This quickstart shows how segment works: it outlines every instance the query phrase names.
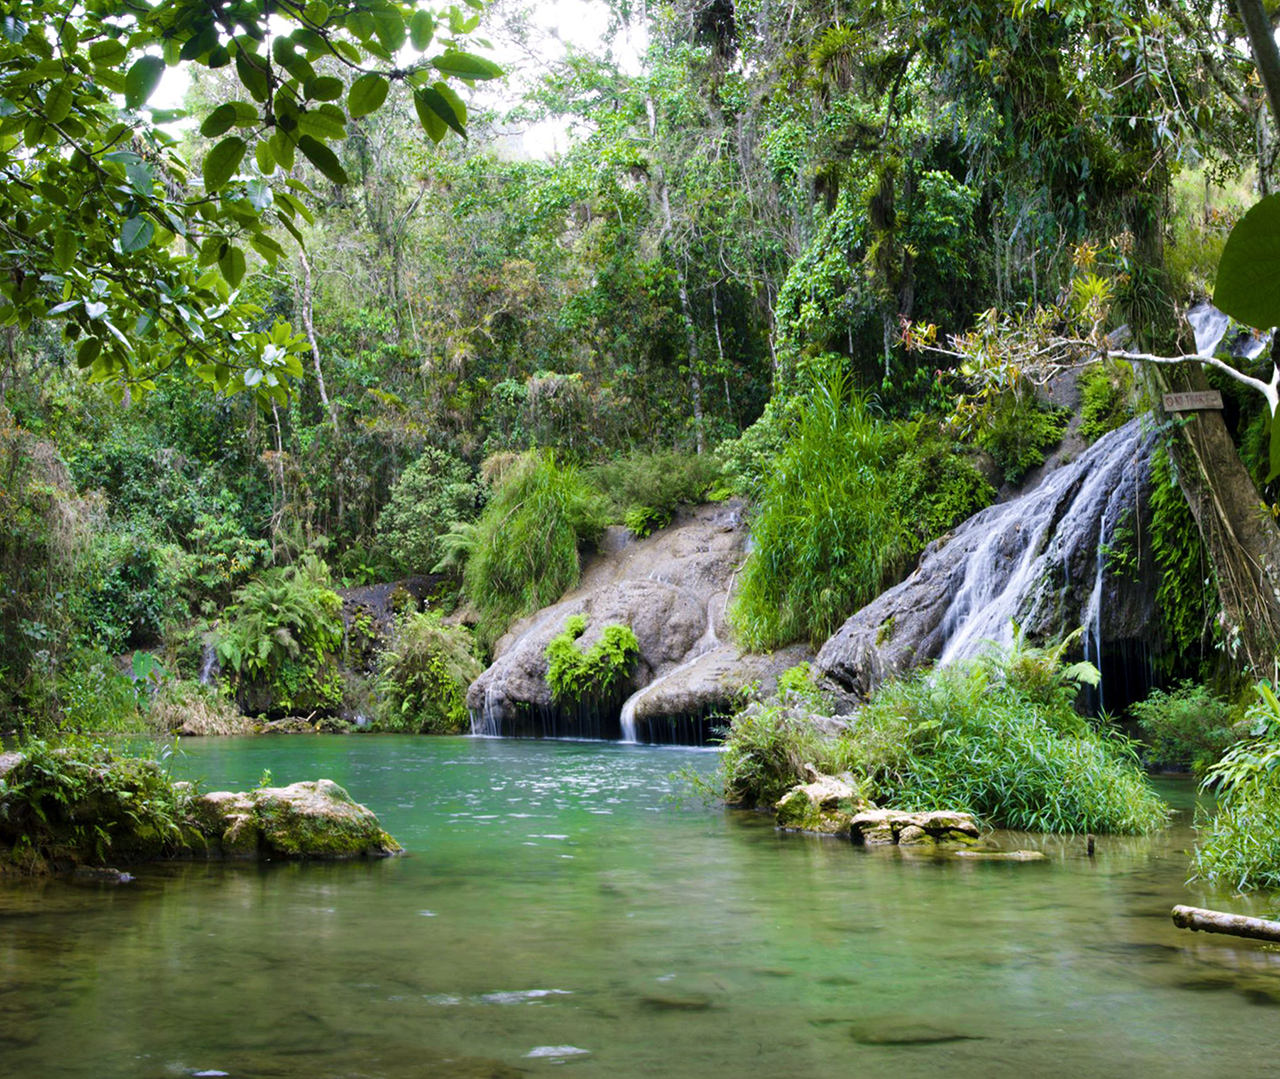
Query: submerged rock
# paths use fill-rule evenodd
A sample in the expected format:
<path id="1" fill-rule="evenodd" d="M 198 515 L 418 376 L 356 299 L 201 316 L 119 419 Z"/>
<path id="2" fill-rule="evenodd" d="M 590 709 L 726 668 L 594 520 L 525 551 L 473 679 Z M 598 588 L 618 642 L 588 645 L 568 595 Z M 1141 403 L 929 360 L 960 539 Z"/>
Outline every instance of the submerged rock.
<path id="1" fill-rule="evenodd" d="M 757 682 L 768 693 L 782 670 L 808 657 L 804 648 L 792 648 L 771 656 L 745 655 L 729 644 L 725 612 L 733 579 L 745 555 L 748 534 L 739 501 L 730 501 L 681 510 L 673 524 L 640 541 L 622 527 L 609 528 L 584 570 L 580 584 L 555 604 L 515 623 L 494 648 L 495 661 L 470 688 L 466 699 L 477 732 L 498 735 L 569 735 L 674 742 L 677 724 L 702 726 L 710 714 L 728 710 L 744 686 Z M 578 645 L 590 649 L 608 623 L 624 624 L 635 633 L 640 651 L 630 676 L 610 701 L 593 702 L 588 714 L 555 704 L 546 683 L 546 647 L 574 614 L 587 618 L 587 628 Z"/>
<path id="2" fill-rule="evenodd" d="M 925 664 L 973 656 L 990 640 L 1010 641 L 1010 619 L 1017 621 L 1032 644 L 1059 637 L 1083 625 L 1086 657 L 1097 663 L 1101 646 L 1150 641 L 1150 627 L 1159 623 L 1154 601 L 1159 578 L 1147 541 L 1150 440 L 1136 420 L 1100 439 L 1072 463 L 1061 466 L 1020 497 L 982 510 L 926 549 L 914 574 L 855 613 L 819 651 L 814 673 L 831 688 L 861 699 L 886 680 Z"/>
<path id="3" fill-rule="evenodd" d="M 953 811 L 910 811 L 871 808 L 855 814 L 850 821 L 850 838 L 865 845 L 896 845 L 924 847 L 967 845 L 976 841 L 981 833 L 974 818 L 968 813 Z"/>
<path id="4" fill-rule="evenodd" d="M 195 806 L 204 831 L 209 836 L 211 855 L 235 859 L 312 858 L 336 859 L 384 856 L 401 852 L 399 844 L 383 830 L 373 812 L 354 801 L 342 787 L 327 778 L 312 782 L 299 782 L 283 788 L 261 788 L 248 793 L 214 792 L 197 799 Z"/>

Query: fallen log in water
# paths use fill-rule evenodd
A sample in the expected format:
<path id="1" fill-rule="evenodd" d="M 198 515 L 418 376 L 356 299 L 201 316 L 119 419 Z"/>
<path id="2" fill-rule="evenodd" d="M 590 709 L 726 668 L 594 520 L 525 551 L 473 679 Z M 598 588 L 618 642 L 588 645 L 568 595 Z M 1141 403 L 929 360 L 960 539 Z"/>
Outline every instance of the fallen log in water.
<path id="1" fill-rule="evenodd" d="M 1275 942 L 1280 942 L 1280 921 L 1272 921 L 1181 905 L 1176 905 L 1171 912 L 1176 927 L 1193 930 Z"/>

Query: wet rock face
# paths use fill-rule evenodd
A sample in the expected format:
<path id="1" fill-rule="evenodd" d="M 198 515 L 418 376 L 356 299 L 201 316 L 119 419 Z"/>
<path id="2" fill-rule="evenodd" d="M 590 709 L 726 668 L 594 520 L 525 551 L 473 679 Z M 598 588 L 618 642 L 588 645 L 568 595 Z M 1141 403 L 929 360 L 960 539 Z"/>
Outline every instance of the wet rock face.
<path id="1" fill-rule="evenodd" d="M 991 640 L 1010 642 L 1010 619 L 1019 622 L 1031 643 L 1050 641 L 1083 625 L 1085 657 L 1097 662 L 1100 643 L 1150 639 L 1158 618 L 1154 599 L 1158 580 L 1147 537 L 1151 436 L 1144 436 L 1137 419 L 1100 439 L 1076 460 L 1049 474 L 1039 485 L 1019 497 L 981 511 L 925 551 L 914 574 L 853 615 L 819 651 L 814 673 L 831 688 L 857 698 L 865 697 L 882 682 L 924 664 L 974 656 Z"/>
<path id="2" fill-rule="evenodd" d="M 729 644 L 725 612 L 733 579 L 744 558 L 748 533 L 738 500 L 681 510 L 673 524 L 643 540 L 635 540 L 625 528 L 610 528 L 584 570 L 580 584 L 557 603 L 517 622 L 494 648 L 495 662 L 470 688 L 467 699 L 476 732 L 507 735 L 554 734 L 610 738 L 624 737 L 623 703 L 632 698 L 626 714 L 629 732 L 643 741 L 666 741 L 677 723 L 725 708 L 746 685 L 756 681 L 770 689 L 781 671 L 807 657 L 803 649 L 791 649 L 772 657 L 743 656 Z M 640 650 L 630 678 L 613 700 L 593 703 L 590 717 L 554 704 L 546 680 L 546 647 L 574 614 L 587 618 L 587 628 L 577 645 L 589 650 L 609 623 L 628 625 L 636 635 Z"/>
<path id="3" fill-rule="evenodd" d="M 401 852 L 399 844 L 383 831 L 374 813 L 354 801 L 344 789 L 327 778 L 312 782 L 302 782 L 279 788 L 262 788 L 246 793 L 212 792 L 194 801 L 194 811 L 210 844 L 210 855 L 236 859 L 311 858 L 338 859 L 389 855 Z"/>

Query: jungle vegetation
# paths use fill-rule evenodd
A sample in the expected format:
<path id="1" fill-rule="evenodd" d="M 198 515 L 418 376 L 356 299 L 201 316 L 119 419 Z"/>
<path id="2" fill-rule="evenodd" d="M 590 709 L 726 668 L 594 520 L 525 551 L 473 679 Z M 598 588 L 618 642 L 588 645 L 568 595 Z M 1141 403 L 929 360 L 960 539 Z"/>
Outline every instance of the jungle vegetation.
<path id="1" fill-rule="evenodd" d="M 758 537 L 733 618 L 743 644 L 818 643 L 860 604 L 910 569 L 921 548 L 1041 462 L 1069 421 L 1036 393 L 1047 375 L 1080 369 L 1084 439 L 1145 411 L 1159 429 L 1153 553 L 1163 572 L 1162 676 L 1208 683 L 1231 698 L 1273 669 L 1280 633 L 1276 396 L 1267 354 L 1202 370 L 1182 314 L 1211 296 L 1247 330 L 1280 321 L 1251 282 L 1280 252 L 1280 56 L 1262 3 L 980 0 L 957 8 L 815 0 L 662 0 L 638 7 L 602 0 L 608 28 L 601 41 L 553 47 L 520 0 L 437 8 L 391 0 L 116 4 L 17 0 L 0 19 L 0 711 L 22 732 L 172 727 L 179 702 L 199 704 L 211 729 L 226 726 L 226 700 L 253 714 L 350 713 L 377 688 L 374 722 L 403 730 L 457 729 L 462 686 L 509 624 L 575 583 L 582 554 L 611 522 L 642 535 L 667 524 L 681 500 L 742 497 Z M 429 614 L 404 609 L 381 659 L 358 643 L 368 626 L 341 617 L 337 589 L 430 577 Z M 1159 763 L 1209 765 L 1233 728 L 1226 703 L 1199 738 L 1175 689 L 1153 749 Z M 1160 392 L 1215 385 L 1229 406 L 1190 425 L 1162 416 Z M 186 78 L 182 108 L 155 105 L 167 71 Z M 986 672 L 898 692 L 964 694 Z M 524 141 L 537 124 L 566 133 L 550 156 Z M 1263 786 L 1236 778 L 1226 807 L 1241 813 Z"/>

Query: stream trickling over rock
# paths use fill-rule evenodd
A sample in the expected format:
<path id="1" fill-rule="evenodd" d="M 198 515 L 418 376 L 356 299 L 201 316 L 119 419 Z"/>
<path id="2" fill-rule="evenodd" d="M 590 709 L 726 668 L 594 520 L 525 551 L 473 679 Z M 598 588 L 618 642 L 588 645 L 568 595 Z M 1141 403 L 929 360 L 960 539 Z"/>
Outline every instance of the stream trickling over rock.
<path id="1" fill-rule="evenodd" d="M 1044 849 L 1045 863 L 970 863 L 775 831 L 771 818 L 667 801 L 674 769 L 713 770 L 717 757 L 709 751 L 525 740 L 315 736 L 305 738 L 187 741 L 177 771 L 207 778 L 206 788 L 248 789 L 268 767 L 276 783 L 331 777 L 372 808 L 410 853 L 375 863 L 136 867 L 137 883 L 115 888 L 44 881 L 0 884 L 0 1074 L 45 1079 L 142 1079 L 224 1073 L 234 1077 L 404 1079 L 555 1074 L 564 1065 L 580 1076 L 817 1079 L 848 1075 L 895 1079 L 1057 1079 L 1061 1077 L 1223 1079 L 1275 1074 L 1275 1025 L 1280 1013 L 1280 955 L 1249 943 L 1174 929 L 1168 911 L 1177 902 L 1242 910 L 1240 901 L 1185 885 L 1189 786 L 1164 785 L 1184 811 L 1173 830 L 1150 839 L 1100 837 L 1096 858 L 1085 857 L 1083 839 L 1002 836 L 1007 845 Z"/>
<path id="2" fill-rule="evenodd" d="M 856 613 L 822 648 L 815 663 L 819 672 L 837 686 L 864 696 L 887 678 L 932 661 L 946 663 L 976 655 L 991 642 L 1010 644 L 1015 621 L 1032 642 L 1050 641 L 1083 627 L 1083 654 L 1107 673 L 1108 653 L 1149 644 L 1159 621 L 1155 608 L 1156 576 L 1146 533 L 1151 437 L 1138 419 L 1098 440 L 1071 463 L 1060 466 L 1027 493 L 979 512 L 926 550 L 915 573 Z M 1106 678 L 1099 706 L 1106 703 Z"/>

